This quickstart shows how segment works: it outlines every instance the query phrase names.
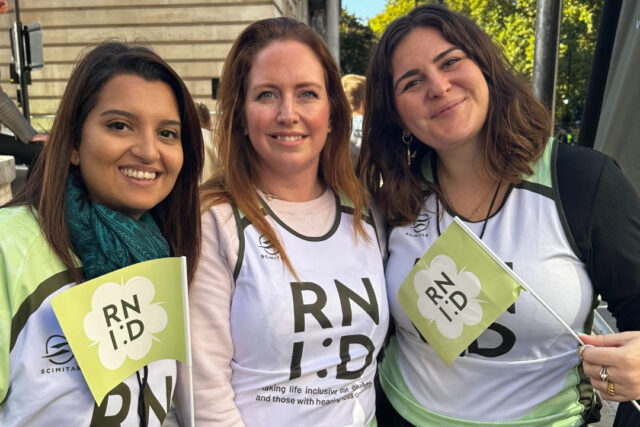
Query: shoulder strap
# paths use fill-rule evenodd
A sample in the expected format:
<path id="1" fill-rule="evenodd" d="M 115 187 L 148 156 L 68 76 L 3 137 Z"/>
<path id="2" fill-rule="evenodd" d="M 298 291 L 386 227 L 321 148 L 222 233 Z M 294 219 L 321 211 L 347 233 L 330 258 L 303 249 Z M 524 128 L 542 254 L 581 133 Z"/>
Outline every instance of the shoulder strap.
<path id="1" fill-rule="evenodd" d="M 237 280 L 242 264 L 244 254 L 245 246 L 244 230 L 248 225 L 250 223 L 247 217 L 241 212 L 239 208 L 232 204 L 232 209 L 239 241 L 239 246 L 238 255 L 234 269 L 233 275 L 234 281 Z"/>

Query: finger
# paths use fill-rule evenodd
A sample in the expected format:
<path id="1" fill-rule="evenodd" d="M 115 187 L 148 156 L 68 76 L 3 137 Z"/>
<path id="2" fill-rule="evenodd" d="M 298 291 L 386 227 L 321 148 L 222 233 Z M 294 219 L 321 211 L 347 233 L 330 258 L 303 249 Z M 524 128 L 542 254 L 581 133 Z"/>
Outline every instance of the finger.
<path id="1" fill-rule="evenodd" d="M 603 372 L 603 365 L 587 363 L 588 362 L 583 362 L 583 372 L 591 379 L 601 381 L 601 372 Z M 604 381 L 611 377 L 612 373 L 615 369 L 607 367 L 606 373 L 608 376 Z"/>
<path id="2" fill-rule="evenodd" d="M 585 344 L 590 344 L 599 347 L 618 347 L 623 345 L 630 341 L 634 337 L 638 337 L 637 331 L 629 331 L 625 332 L 612 334 L 600 335 L 579 335 Z"/>
<path id="3" fill-rule="evenodd" d="M 613 383 L 613 396 L 609 392 L 609 385 L 613 382 L 606 381 L 596 380 L 592 378 L 591 383 L 593 387 L 600 395 L 602 399 L 612 401 L 620 402 L 624 401 L 629 400 L 624 394 L 624 388 L 621 384 Z"/>
<path id="4" fill-rule="evenodd" d="M 584 363 L 585 362 L 592 365 L 598 365 L 598 370 L 602 366 L 615 366 L 621 363 L 625 356 L 624 351 L 617 347 L 589 347 L 585 346 L 581 353 L 581 357 Z"/>
<path id="5" fill-rule="evenodd" d="M 606 346 L 613 347 L 620 347 L 639 337 L 638 331 L 627 331 L 625 332 L 612 334 L 602 335 L 603 339 L 606 339 Z"/>
<path id="6" fill-rule="evenodd" d="M 580 335 L 581 340 L 586 344 L 591 345 L 598 347 L 602 347 L 605 346 L 605 339 L 603 339 L 603 335 Z"/>
<path id="7" fill-rule="evenodd" d="M 583 358 L 583 354 L 586 349 L 592 347 L 590 348 L 594 348 L 596 347 L 590 344 L 584 344 L 586 345 L 579 346 L 578 349 L 578 356 L 581 360 Z"/>
<path id="8" fill-rule="evenodd" d="M 613 382 L 613 386 L 615 399 L 611 398 L 607 400 L 624 401 L 634 399 L 640 398 L 640 384 L 637 380 L 637 376 L 633 376 L 629 377 L 627 374 L 628 370 L 617 369 L 614 367 L 607 367 L 605 380 L 601 379 L 602 366 L 596 366 L 587 364 L 583 364 L 583 370 L 585 374 L 589 376 L 590 381 L 593 387 L 602 393 L 609 396 L 609 385 Z"/>
<path id="9" fill-rule="evenodd" d="M 619 370 L 608 366 L 605 371 L 603 366 L 597 365 L 583 364 L 583 371 L 589 378 L 592 385 L 602 393 L 608 393 L 608 383 L 615 383 L 615 390 L 616 394 L 620 394 L 623 390 L 626 393 L 625 398 L 631 392 L 636 389 L 633 384 L 629 383 L 628 378 Z M 605 374 L 603 381 L 601 374 Z"/>

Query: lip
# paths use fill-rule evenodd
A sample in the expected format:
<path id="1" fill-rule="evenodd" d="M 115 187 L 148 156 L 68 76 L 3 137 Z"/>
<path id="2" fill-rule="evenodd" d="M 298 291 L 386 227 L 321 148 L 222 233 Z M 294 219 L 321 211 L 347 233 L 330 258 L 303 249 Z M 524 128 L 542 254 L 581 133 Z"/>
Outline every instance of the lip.
<path id="1" fill-rule="evenodd" d="M 161 173 L 160 169 L 143 166 L 135 165 L 123 165 L 125 166 L 120 166 L 117 168 L 121 170 L 126 169 L 132 169 L 137 171 L 148 172 L 153 172 L 157 174 Z"/>
<path id="2" fill-rule="evenodd" d="M 124 179 L 129 182 L 138 185 L 150 185 L 157 181 L 163 173 L 161 171 L 155 168 L 151 168 L 142 166 L 122 166 L 118 168 L 118 169 Z M 128 169 L 136 172 L 149 173 L 155 173 L 155 178 L 151 179 L 138 178 L 131 176 L 125 174 L 124 171 Z"/>
<path id="3" fill-rule="evenodd" d="M 302 133 L 290 132 L 286 132 L 282 133 L 269 134 L 268 136 L 279 145 L 286 146 L 294 146 L 299 145 L 302 141 L 306 139 L 308 135 Z"/>
<path id="4" fill-rule="evenodd" d="M 430 119 L 435 119 L 445 114 L 454 110 L 464 102 L 465 102 L 465 98 L 453 101 L 446 104 L 435 112 L 435 113 L 431 115 Z"/>

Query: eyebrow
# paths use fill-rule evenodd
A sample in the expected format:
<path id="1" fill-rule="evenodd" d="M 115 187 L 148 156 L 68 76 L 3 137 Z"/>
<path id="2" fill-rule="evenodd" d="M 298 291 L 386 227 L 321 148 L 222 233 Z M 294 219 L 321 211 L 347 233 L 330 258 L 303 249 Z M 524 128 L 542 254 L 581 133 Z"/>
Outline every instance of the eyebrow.
<path id="1" fill-rule="evenodd" d="M 396 90 L 402 80 L 406 79 L 408 77 L 413 76 L 420 73 L 418 69 L 414 68 L 409 70 L 400 76 L 396 81 L 393 87 L 394 91 Z M 431 62 L 437 62 L 451 52 L 455 50 L 461 50 L 458 46 L 453 46 L 436 55 Z"/>
<path id="2" fill-rule="evenodd" d="M 306 82 L 296 85 L 296 88 L 301 89 L 299 88 L 304 88 L 309 87 L 317 89 L 321 89 L 325 86 L 324 83 L 325 82 Z"/>
<path id="3" fill-rule="evenodd" d="M 110 110 L 103 111 L 100 115 L 101 116 L 110 115 L 112 114 L 117 115 L 121 115 L 127 117 L 131 119 L 135 119 L 136 115 L 127 111 L 123 110 L 114 109 L 110 109 Z M 163 120 L 160 122 L 164 125 L 174 125 L 181 126 L 181 122 L 180 121 L 172 120 Z"/>
<path id="4" fill-rule="evenodd" d="M 106 110 L 101 113 L 100 112 L 100 116 L 111 115 L 109 114 L 122 115 L 131 118 L 135 118 L 135 115 L 129 112 L 123 110 L 113 109 L 109 109 L 111 110 Z"/>
<path id="5" fill-rule="evenodd" d="M 325 86 L 323 82 L 306 81 L 295 84 L 294 88 L 297 89 L 308 87 L 321 88 Z M 259 90 L 267 88 L 275 89 L 279 89 L 281 87 L 277 84 L 269 82 L 264 82 L 266 83 L 261 83 L 254 86 L 249 89 L 249 91 Z"/>

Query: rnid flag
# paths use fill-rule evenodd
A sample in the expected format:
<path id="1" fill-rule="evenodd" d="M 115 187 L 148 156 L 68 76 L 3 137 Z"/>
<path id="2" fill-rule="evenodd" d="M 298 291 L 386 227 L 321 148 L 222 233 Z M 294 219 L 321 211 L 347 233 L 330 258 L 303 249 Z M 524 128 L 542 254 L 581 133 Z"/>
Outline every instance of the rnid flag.
<path id="1" fill-rule="evenodd" d="M 459 219 L 455 218 L 451 224 L 433 244 L 416 264 L 400 287 L 397 297 L 400 304 L 420 332 L 434 350 L 448 366 L 492 323 L 517 299 L 523 287 L 509 268 L 482 243 Z"/>
<path id="2" fill-rule="evenodd" d="M 52 307 L 89 387 L 98 405 L 110 390 L 142 367 L 154 361 L 164 359 L 174 359 L 186 362 L 185 319 L 183 305 L 182 264 L 180 258 L 162 258 L 129 266 L 78 285 L 52 299 Z"/>

